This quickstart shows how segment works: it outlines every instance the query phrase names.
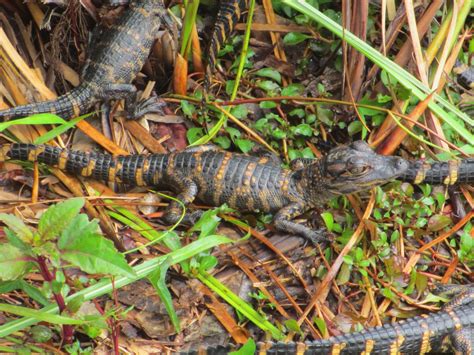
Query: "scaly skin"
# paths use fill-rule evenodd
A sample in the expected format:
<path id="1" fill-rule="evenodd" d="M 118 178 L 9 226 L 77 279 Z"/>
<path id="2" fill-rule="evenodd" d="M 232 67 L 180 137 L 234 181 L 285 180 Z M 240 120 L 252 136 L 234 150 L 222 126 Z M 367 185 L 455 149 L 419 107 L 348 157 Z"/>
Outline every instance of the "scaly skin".
<path id="1" fill-rule="evenodd" d="M 213 146 L 203 146 L 176 153 L 165 154 L 120 156 L 114 157 L 106 154 L 88 153 L 71 151 L 49 146 L 37 146 L 29 144 L 16 144 L 3 146 L 0 152 L 0 161 L 8 159 L 36 161 L 60 168 L 72 174 L 84 176 L 111 183 L 120 183 L 139 186 L 151 186 L 161 189 L 170 189 L 178 192 L 177 198 L 189 205 L 196 198 L 209 205 L 218 206 L 225 203 L 238 210 L 257 210 L 275 214 L 274 224 L 280 230 L 301 235 L 316 243 L 324 239 L 321 234 L 291 220 L 312 208 L 321 205 L 333 196 L 365 190 L 392 180 L 405 172 L 409 164 L 399 157 L 377 155 L 363 142 L 356 142 L 348 146 L 344 146 L 334 149 L 324 158 L 295 168 L 294 170 L 282 169 L 279 164 L 266 158 L 260 158 L 222 151 Z M 172 201 L 166 215 L 167 222 L 173 223 L 180 217 L 182 210 L 178 203 Z M 191 220 L 197 216 L 190 215 Z"/>
<path id="2" fill-rule="evenodd" d="M 410 165 L 407 171 L 398 178 L 401 180 L 411 182 L 416 184 L 420 183 L 452 185 L 456 183 L 474 183 L 474 158 L 467 158 L 469 159 L 457 160 L 452 160 L 444 162 L 437 162 L 431 163 L 424 161 L 418 161 L 410 162 Z"/>
<path id="3" fill-rule="evenodd" d="M 205 87 L 209 87 L 212 80 L 212 77 L 216 67 L 217 57 L 220 50 L 226 41 L 229 35 L 233 30 L 236 24 L 239 20 L 243 11 L 247 10 L 248 4 L 248 0 L 220 0 L 219 9 L 210 41 L 207 52 L 206 74 L 205 81 Z"/>
<path id="4" fill-rule="evenodd" d="M 165 154 L 119 156 L 115 157 L 105 154 L 70 151 L 55 147 L 26 144 L 4 145 L 0 151 L 0 161 L 8 159 L 38 161 L 61 169 L 72 174 L 84 176 L 111 183 L 117 183 L 133 186 L 146 186 L 177 191 L 180 200 L 186 205 L 197 199 L 209 205 L 218 206 L 227 203 L 230 207 L 243 211 L 260 211 L 275 214 L 274 223 L 279 230 L 300 235 L 316 243 L 324 239 L 322 234 L 291 220 L 308 210 L 322 205 L 332 197 L 369 189 L 398 178 L 415 183 L 425 182 L 449 184 L 474 182 L 474 159 L 430 164 L 423 162 L 409 162 L 395 156 L 382 156 L 374 153 L 366 143 L 361 141 L 333 149 L 321 160 L 301 159 L 292 162 L 292 169 L 282 169 L 280 164 L 265 157 L 261 158 L 226 152 L 210 145 L 190 148 L 182 152 Z M 173 223 L 179 219 L 182 210 L 178 202 L 172 202 L 167 213 L 166 221 Z M 187 216 L 192 221 L 198 214 Z"/>
<path id="5" fill-rule="evenodd" d="M 424 162 L 408 162 L 398 157 L 376 155 L 366 143 L 360 141 L 333 149 L 321 160 L 299 159 L 293 162 L 291 170 L 281 168 L 279 163 L 266 158 L 260 158 L 225 152 L 213 146 L 194 147 L 178 153 L 145 155 L 113 156 L 105 154 L 77 152 L 50 146 L 23 144 L 3 145 L 0 150 L 0 160 L 38 161 L 76 175 L 92 178 L 106 182 L 175 190 L 186 206 L 197 198 L 209 205 L 217 206 L 226 203 L 231 207 L 240 210 L 258 210 L 275 214 L 274 224 L 280 230 L 301 235 L 316 243 L 324 239 L 320 234 L 291 220 L 309 209 L 323 204 L 331 197 L 365 190 L 399 178 L 416 183 L 423 181 L 448 184 L 474 182 L 473 159 L 428 165 Z M 391 353 L 395 352 L 412 353 L 423 353 L 431 349 L 439 349 L 440 344 L 449 334 L 456 350 L 467 354 L 472 353 L 474 315 L 473 286 L 466 288 L 438 313 L 423 317 L 416 317 L 396 324 L 388 324 L 365 331 L 306 343 L 276 343 L 270 342 L 259 344 L 260 353 L 279 354 L 292 354 L 296 352 L 311 354 Z M 167 220 L 172 223 L 178 220 L 182 211 L 178 203 L 172 201 L 167 212 Z M 208 354 L 227 353 L 228 348 L 203 349 Z"/>
<path id="6" fill-rule="evenodd" d="M 165 10 L 161 0 L 138 0 L 131 3 L 128 8 L 116 23 L 92 40 L 89 51 L 90 55 L 82 72 L 82 81 L 81 85 L 55 100 L 34 103 L 0 111 L 0 121 L 40 113 L 52 113 L 68 119 L 87 112 L 97 101 L 115 99 L 124 99 L 128 118 L 136 118 L 148 112 L 154 112 L 159 110 L 159 106 L 153 99 L 137 103 L 136 89 L 131 83 L 144 64 L 148 56 L 156 35 L 165 16 Z M 115 1 L 114 4 L 122 4 L 128 1 Z"/>
<path id="7" fill-rule="evenodd" d="M 258 354 L 280 355 L 307 354 L 315 355 L 338 354 L 344 355 L 363 354 L 424 354 L 430 352 L 434 354 L 446 353 L 454 353 L 445 347 L 446 341 L 450 341 L 452 349 L 459 354 L 474 354 L 474 284 L 464 286 L 447 286 L 448 290 L 452 289 L 456 296 L 437 313 L 415 317 L 395 323 L 389 323 L 359 332 L 350 333 L 325 339 L 301 343 L 293 342 L 286 343 L 280 342 L 263 342 L 258 344 Z M 191 351 L 186 354 L 216 355 L 221 354 L 228 354 L 232 347 L 222 347 L 204 348 L 197 351 Z"/>

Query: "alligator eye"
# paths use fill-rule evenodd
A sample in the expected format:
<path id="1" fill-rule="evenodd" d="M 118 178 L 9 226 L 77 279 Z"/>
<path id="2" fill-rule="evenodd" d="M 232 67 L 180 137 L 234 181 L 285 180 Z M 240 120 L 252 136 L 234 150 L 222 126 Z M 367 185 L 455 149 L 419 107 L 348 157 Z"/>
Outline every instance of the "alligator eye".
<path id="1" fill-rule="evenodd" d="M 347 177 L 355 176 L 359 176 L 363 175 L 367 172 L 368 172 L 370 168 L 367 166 L 351 166 L 346 168 L 348 169 L 340 175 Z"/>
<path id="2" fill-rule="evenodd" d="M 368 171 L 369 169 L 369 167 L 367 166 L 357 166 L 355 167 L 351 167 L 350 172 L 354 175 L 361 175 Z"/>

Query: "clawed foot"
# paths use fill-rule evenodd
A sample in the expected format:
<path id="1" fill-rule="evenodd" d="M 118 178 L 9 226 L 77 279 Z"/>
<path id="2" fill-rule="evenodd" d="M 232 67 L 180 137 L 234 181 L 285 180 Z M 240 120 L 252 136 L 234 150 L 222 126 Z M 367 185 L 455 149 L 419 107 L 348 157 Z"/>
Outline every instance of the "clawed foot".
<path id="1" fill-rule="evenodd" d="M 309 229 L 302 234 L 303 237 L 311 242 L 315 246 L 320 244 L 321 243 L 326 242 L 330 242 L 334 239 L 332 234 L 324 228 L 320 228 L 316 230 L 311 230 Z"/>
<path id="2" fill-rule="evenodd" d="M 127 118 L 130 119 L 137 119 L 149 113 L 156 113 L 162 115 L 164 114 L 163 107 L 167 105 L 155 96 L 149 98 L 141 101 L 137 103 L 134 106 L 132 111 L 128 113 Z"/>
<path id="3" fill-rule="evenodd" d="M 184 224 L 188 226 L 193 226 L 201 217 L 204 211 L 198 210 L 192 212 L 186 213 L 180 223 Z M 178 216 L 178 217 L 173 214 L 168 213 L 162 218 L 165 224 L 173 225 L 179 221 L 180 216 Z"/>

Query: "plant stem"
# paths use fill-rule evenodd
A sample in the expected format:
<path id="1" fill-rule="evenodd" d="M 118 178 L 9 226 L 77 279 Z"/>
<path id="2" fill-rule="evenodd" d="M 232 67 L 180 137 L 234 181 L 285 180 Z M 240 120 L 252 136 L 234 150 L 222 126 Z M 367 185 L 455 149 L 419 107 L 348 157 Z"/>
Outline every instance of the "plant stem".
<path id="1" fill-rule="evenodd" d="M 52 283 L 54 279 L 54 275 L 50 271 L 47 266 L 47 259 L 42 256 L 38 256 L 36 260 L 39 267 L 41 273 L 43 277 L 46 282 Z M 75 328 L 71 325 L 64 324 L 62 328 L 62 336 L 64 344 L 71 344 L 73 340 L 74 329 Z M 59 309 L 59 313 L 63 312 L 66 308 L 66 303 L 63 296 L 59 293 L 53 292 L 53 296 L 57 304 Z"/>

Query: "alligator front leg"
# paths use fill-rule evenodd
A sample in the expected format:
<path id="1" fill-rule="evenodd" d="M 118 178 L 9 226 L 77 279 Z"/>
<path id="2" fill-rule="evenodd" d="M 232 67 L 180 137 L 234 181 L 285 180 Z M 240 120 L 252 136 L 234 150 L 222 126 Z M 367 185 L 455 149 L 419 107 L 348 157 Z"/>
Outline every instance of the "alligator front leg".
<path id="1" fill-rule="evenodd" d="M 137 90 L 135 86 L 131 84 L 108 84 L 103 90 L 100 98 L 106 101 L 113 99 L 125 99 L 125 108 L 127 119 L 137 119 L 148 113 L 157 113 L 162 114 L 163 103 L 159 102 L 155 96 L 144 100 L 138 101 L 137 96 Z"/>
<path id="2" fill-rule="evenodd" d="M 327 240 L 325 234 L 320 231 L 315 231 L 303 225 L 293 222 L 292 219 L 304 213 L 307 209 L 301 204 L 297 203 L 293 203 L 281 209 L 277 213 L 274 218 L 274 223 L 277 229 L 284 232 L 289 232 L 295 234 L 300 235 L 309 240 L 315 245 L 319 243 Z"/>
<path id="3" fill-rule="evenodd" d="M 294 171 L 303 169 L 317 162 L 317 159 L 305 158 L 296 158 L 290 162 L 290 169 Z"/>

